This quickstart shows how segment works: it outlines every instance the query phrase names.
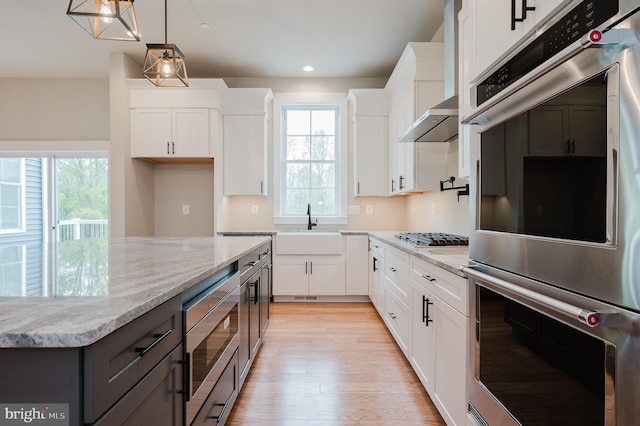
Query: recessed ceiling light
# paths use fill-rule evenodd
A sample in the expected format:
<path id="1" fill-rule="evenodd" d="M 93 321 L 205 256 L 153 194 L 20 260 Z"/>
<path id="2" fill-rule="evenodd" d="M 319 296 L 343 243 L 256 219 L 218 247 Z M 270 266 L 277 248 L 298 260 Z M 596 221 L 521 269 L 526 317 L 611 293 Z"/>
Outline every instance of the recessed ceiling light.
<path id="1" fill-rule="evenodd" d="M 210 29 L 210 25 L 207 23 L 201 23 L 200 25 L 202 30 L 208 30 Z"/>
<path id="2" fill-rule="evenodd" d="M 311 72 L 315 69 L 313 68 L 315 67 L 308 65 L 303 68 L 303 70 L 306 72 Z"/>

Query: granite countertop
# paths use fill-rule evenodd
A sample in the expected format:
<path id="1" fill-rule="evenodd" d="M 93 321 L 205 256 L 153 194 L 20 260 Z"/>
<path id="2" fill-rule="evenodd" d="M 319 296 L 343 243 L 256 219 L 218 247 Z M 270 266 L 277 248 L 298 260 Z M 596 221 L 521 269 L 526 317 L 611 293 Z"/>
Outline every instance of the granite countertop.
<path id="1" fill-rule="evenodd" d="M 379 239 L 382 241 L 399 249 L 414 255 L 459 276 L 466 278 L 466 276 L 460 269 L 461 266 L 467 266 L 469 261 L 468 246 L 440 246 L 416 248 L 413 244 L 404 242 L 394 237 L 397 232 L 383 231 L 349 230 L 335 230 L 344 235 L 369 235 Z M 309 231 L 305 229 L 289 229 L 285 230 L 270 230 L 248 231 L 243 230 L 229 231 L 220 231 L 221 235 L 237 236 L 256 235 L 267 235 L 271 236 L 283 231 L 288 232 L 323 232 L 323 229 L 316 229 Z"/>
<path id="2" fill-rule="evenodd" d="M 332 232 L 338 232 L 344 235 L 367 235 L 370 233 L 365 230 L 326 230 L 322 228 L 314 228 L 313 230 L 301 229 L 291 229 L 269 230 L 256 230 L 252 231 L 248 230 L 222 231 L 218 232 L 220 235 L 227 236 L 246 236 L 267 235 L 271 236 L 276 234 L 280 232 L 309 232 L 313 233 Z"/>
<path id="3" fill-rule="evenodd" d="M 415 248 L 412 244 L 404 242 L 394 237 L 395 233 L 389 232 L 369 232 L 369 235 L 385 243 L 416 256 L 457 275 L 466 278 L 466 276 L 460 269 L 461 266 L 467 266 L 469 261 L 469 254 L 468 246 L 439 246 Z"/>
<path id="4" fill-rule="evenodd" d="M 89 345 L 191 287 L 270 239 L 268 236 L 239 237 L 159 238 L 106 238 L 71 241 L 41 246 L 2 247 L 3 268 L 10 254 L 15 261 L 14 265 L 24 265 L 26 270 L 42 274 L 35 281 L 22 274 L 5 274 L 0 284 L 0 347 L 80 347 Z"/>

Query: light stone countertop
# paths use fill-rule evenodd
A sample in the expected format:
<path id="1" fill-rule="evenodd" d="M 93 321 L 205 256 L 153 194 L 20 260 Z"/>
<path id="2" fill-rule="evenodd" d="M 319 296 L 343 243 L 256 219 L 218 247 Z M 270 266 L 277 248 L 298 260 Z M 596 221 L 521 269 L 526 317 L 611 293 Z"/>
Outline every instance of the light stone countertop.
<path id="1" fill-rule="evenodd" d="M 91 344 L 210 276 L 262 244 L 270 240 L 270 236 L 238 237 L 157 238 L 135 238 L 87 239 L 40 246 L 23 246 L 16 252 L 26 259 L 28 269 L 43 270 L 41 278 L 31 282 L 18 277 L 15 283 L 5 280 L 0 283 L 0 347 L 83 347 Z M 2 248 L 3 257 L 7 252 L 10 248 Z"/>
<path id="2" fill-rule="evenodd" d="M 371 237 L 376 238 L 385 243 L 418 257 L 459 276 L 466 278 L 466 276 L 460 269 L 461 266 L 467 266 L 469 262 L 468 246 L 439 246 L 416 248 L 411 243 L 406 243 L 394 237 L 395 233 L 389 232 L 368 232 Z"/>

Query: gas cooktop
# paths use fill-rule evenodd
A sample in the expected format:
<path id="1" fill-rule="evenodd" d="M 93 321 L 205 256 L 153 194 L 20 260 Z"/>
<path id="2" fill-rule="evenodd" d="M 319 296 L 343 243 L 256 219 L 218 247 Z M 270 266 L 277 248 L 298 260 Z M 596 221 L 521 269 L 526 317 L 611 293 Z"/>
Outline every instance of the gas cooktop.
<path id="1" fill-rule="evenodd" d="M 395 237 L 408 243 L 413 244 L 416 246 L 468 246 L 468 237 L 445 233 L 397 233 Z"/>

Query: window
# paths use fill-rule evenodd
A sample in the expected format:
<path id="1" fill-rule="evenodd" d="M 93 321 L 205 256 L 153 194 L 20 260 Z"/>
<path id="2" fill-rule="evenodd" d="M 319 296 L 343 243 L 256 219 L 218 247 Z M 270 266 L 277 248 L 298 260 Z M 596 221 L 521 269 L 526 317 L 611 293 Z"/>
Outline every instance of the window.
<path id="1" fill-rule="evenodd" d="M 315 216 L 336 216 L 338 203 L 336 196 L 336 134 L 338 110 L 338 106 L 285 106 L 284 111 L 284 120 L 286 132 L 284 163 L 283 215 L 305 215 L 309 203 Z"/>
<path id="2" fill-rule="evenodd" d="M 103 144 L 87 142 L 93 149 L 84 151 L 68 149 L 63 142 L 59 151 L 53 151 L 37 148 L 48 148 L 50 143 L 34 141 L 16 143 L 0 141 L 0 246 L 19 245 L 36 245 L 61 240 L 99 237 L 108 236 L 108 163 L 106 150 L 97 149 Z M 77 144 L 68 143 L 70 149 Z"/>
<path id="3" fill-rule="evenodd" d="M 23 193 L 23 187 L 24 175 L 23 170 L 24 160 L 17 158 L 0 158 L 0 232 L 5 233 L 23 232 L 23 220 L 22 218 L 24 209 L 23 204 L 24 200 Z"/>
<path id="4" fill-rule="evenodd" d="M 310 205 L 312 218 L 322 224 L 346 224 L 346 202 L 346 141 L 346 130 L 344 126 L 346 111 L 346 97 L 341 94 L 276 94 L 274 109 L 276 113 L 275 131 L 279 138 L 274 157 L 275 163 L 274 175 L 275 181 L 274 224 L 301 224 L 307 221 L 307 206 Z"/>

